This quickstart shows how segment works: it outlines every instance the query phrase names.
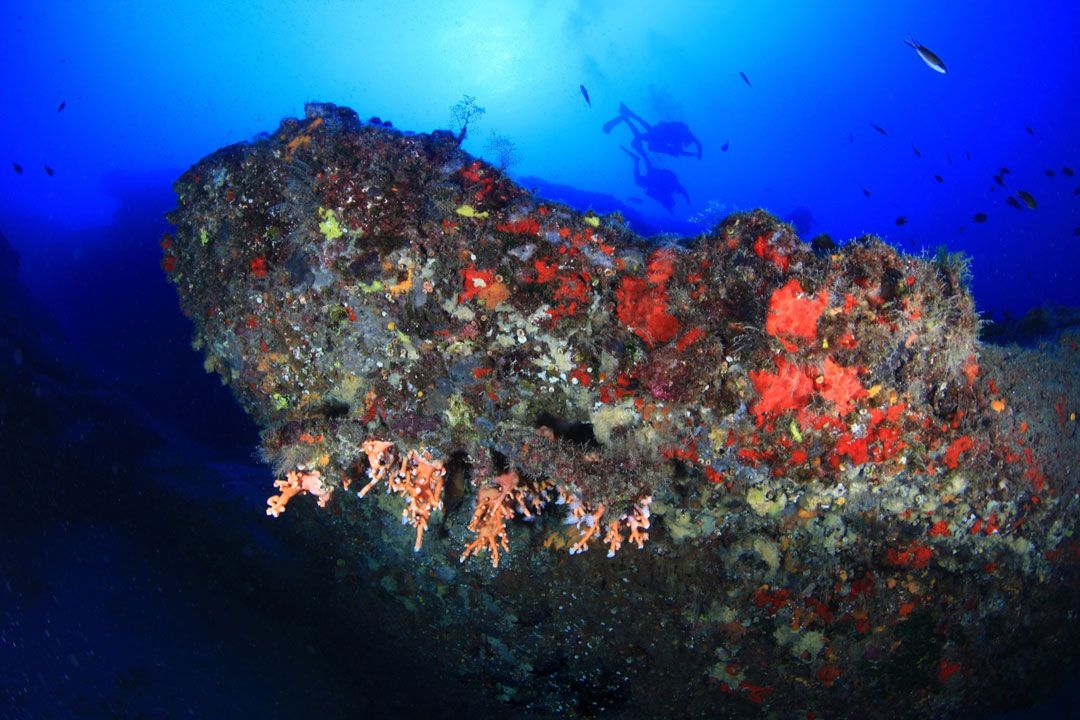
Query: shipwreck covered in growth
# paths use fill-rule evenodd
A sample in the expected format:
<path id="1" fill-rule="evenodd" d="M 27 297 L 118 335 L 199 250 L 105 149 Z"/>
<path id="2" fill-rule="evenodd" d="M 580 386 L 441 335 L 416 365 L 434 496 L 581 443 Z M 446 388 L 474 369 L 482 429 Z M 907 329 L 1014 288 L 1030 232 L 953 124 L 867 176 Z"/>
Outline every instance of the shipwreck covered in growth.
<path id="1" fill-rule="evenodd" d="M 357 586 L 377 588 L 387 608 L 380 622 L 399 625 L 403 642 L 430 646 L 479 689 L 540 715 L 679 717 L 939 717 L 1021 702 L 1067 671 L 1076 658 L 1078 578 L 1078 337 L 1065 335 L 1035 352 L 981 345 L 963 257 L 911 257 L 870 236 L 820 255 L 766 211 L 735 214 L 701 237 L 655 243 L 635 235 L 618 216 L 602 217 L 536 198 L 496 169 L 462 151 L 451 133 L 411 134 L 360 121 L 350 109 L 314 103 L 267 138 L 222 149 L 193 166 L 176 184 L 175 231 L 162 240 L 163 266 L 196 330 L 196 345 L 263 429 L 263 451 L 278 478 L 266 512 L 305 525 Z"/>

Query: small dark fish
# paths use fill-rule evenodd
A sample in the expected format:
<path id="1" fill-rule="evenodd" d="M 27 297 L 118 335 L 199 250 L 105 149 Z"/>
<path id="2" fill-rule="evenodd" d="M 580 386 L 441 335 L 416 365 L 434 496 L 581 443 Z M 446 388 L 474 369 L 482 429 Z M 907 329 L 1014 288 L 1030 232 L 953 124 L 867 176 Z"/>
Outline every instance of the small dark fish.
<path id="1" fill-rule="evenodd" d="M 867 197 L 871 197 L 871 191 L 865 188 L 863 188 L 862 193 Z"/>
<path id="2" fill-rule="evenodd" d="M 947 162 L 950 166 L 952 163 L 952 161 L 951 154 L 947 154 Z"/>
<path id="3" fill-rule="evenodd" d="M 1017 191 L 1017 195 L 1025 204 L 1029 209 L 1034 209 L 1037 207 L 1037 203 L 1034 197 L 1029 193 L 1023 190 Z"/>
<path id="4" fill-rule="evenodd" d="M 853 143 L 854 141 L 853 134 L 850 134 L 849 132 L 849 143 Z"/>
<path id="5" fill-rule="evenodd" d="M 901 226 L 905 225 L 907 221 L 905 216 L 900 216 L 896 218 L 895 223 L 897 226 Z"/>
<path id="6" fill-rule="evenodd" d="M 746 84 L 747 86 L 752 87 L 752 85 L 746 74 L 742 71 L 740 71 L 739 74 L 740 76 Z"/>
<path id="7" fill-rule="evenodd" d="M 1007 167 L 1001 167 L 999 171 L 1002 176 L 1003 176 L 1010 173 L 1012 171 Z"/>
<path id="8" fill-rule="evenodd" d="M 943 74 L 947 72 L 945 65 L 941 59 L 934 53 L 924 46 L 916 41 L 909 35 L 904 43 L 916 50 L 917 53 L 927 66 L 936 71 Z"/>
<path id="9" fill-rule="evenodd" d="M 1026 132 L 1030 135 L 1034 135 L 1034 131 L 1030 126 L 1026 125 L 1025 126 Z"/>
<path id="10" fill-rule="evenodd" d="M 974 222 L 979 223 L 984 223 L 987 219 L 987 214 L 979 212 L 981 213 L 976 213 L 973 217 Z"/>
<path id="11" fill-rule="evenodd" d="M 1013 196 L 1009 196 L 1006 200 L 1007 204 L 1016 209 L 1022 211 L 1023 207 L 1017 199 Z"/>
<path id="12" fill-rule="evenodd" d="M 815 251 L 822 252 L 827 252 L 836 248 L 837 246 L 834 240 L 825 232 L 814 237 L 811 242 L 812 247 Z"/>
<path id="13" fill-rule="evenodd" d="M 943 183 L 944 181 L 943 177 L 941 175 L 935 174 L 934 176 L 935 180 L 939 183 Z"/>
<path id="14" fill-rule="evenodd" d="M 871 123 L 871 127 L 879 133 L 884 136 L 888 136 L 888 132 L 883 128 L 875 124 Z"/>
<path id="15" fill-rule="evenodd" d="M 1050 177 L 1054 177 L 1055 173 L 1053 169 L 1047 169 L 1044 171 L 1046 176 Z"/>
<path id="16" fill-rule="evenodd" d="M 1074 177 L 1074 172 L 1071 167 L 1062 167 L 1062 174 L 1068 177 Z"/>
<path id="17" fill-rule="evenodd" d="M 21 165 L 17 163 L 13 162 L 12 167 L 13 171 L 17 174 L 21 174 L 23 173 L 23 169 Z"/>
<path id="18" fill-rule="evenodd" d="M 996 183 L 1000 186 L 1004 186 L 1004 180 L 1002 174 L 998 174 L 993 176 Z"/>
<path id="19" fill-rule="evenodd" d="M 912 149 L 913 149 L 915 155 L 920 158 L 922 157 L 922 154 L 916 146 L 912 145 Z"/>
<path id="20" fill-rule="evenodd" d="M 56 112 L 59 113 L 63 111 L 65 109 L 66 105 L 66 101 L 61 101 L 61 102 L 58 107 Z"/>
<path id="21" fill-rule="evenodd" d="M 970 151 L 966 150 L 965 149 L 966 158 L 969 162 L 972 158 Z"/>
<path id="22" fill-rule="evenodd" d="M 1080 187 L 1076 187 L 1078 188 L 1075 188 L 1072 194 L 1075 196 L 1080 196 Z"/>
<path id="23" fill-rule="evenodd" d="M 43 167 L 45 172 L 49 177 L 54 177 L 54 172 L 53 168 L 47 165 Z"/>
<path id="24" fill-rule="evenodd" d="M 580 91 L 588 106 L 591 108 L 591 102 L 589 94 L 587 90 L 583 84 L 579 85 Z"/>
<path id="25" fill-rule="evenodd" d="M 722 152 L 726 152 L 728 151 L 730 146 L 729 142 L 725 142 L 721 147 Z"/>
<path id="26" fill-rule="evenodd" d="M 1076 227 L 1073 231 L 1073 236 L 1080 237 L 1080 227 Z"/>

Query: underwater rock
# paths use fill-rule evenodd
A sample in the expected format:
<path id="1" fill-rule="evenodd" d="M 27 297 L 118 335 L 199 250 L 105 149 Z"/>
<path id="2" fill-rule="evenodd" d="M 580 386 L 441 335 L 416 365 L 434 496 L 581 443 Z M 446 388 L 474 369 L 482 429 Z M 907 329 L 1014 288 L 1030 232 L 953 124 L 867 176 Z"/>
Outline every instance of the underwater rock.
<path id="1" fill-rule="evenodd" d="M 175 232 L 162 239 L 163 265 L 196 329 L 195 344 L 263 429 L 263 452 L 279 479 L 267 513 L 310 526 L 311 539 L 397 603 L 377 621 L 400 627 L 401 642 L 459 669 L 472 687 L 537 713 L 562 716 L 749 717 L 765 710 L 782 717 L 936 717 L 1006 706 L 1045 688 L 1076 656 L 1076 632 L 1066 619 L 1078 602 L 1076 406 L 1080 403 L 1076 336 L 1064 335 L 1056 353 L 1010 352 L 981 344 L 963 257 L 912 258 L 869 236 L 817 255 L 790 227 L 762 211 L 734 214 L 700 237 L 654 243 L 631 232 L 617 215 L 599 216 L 533 197 L 497 169 L 464 153 L 451 133 L 414 134 L 361 122 L 351 109 L 314 103 L 267 138 L 222 149 L 194 165 L 176 184 Z"/>
<path id="2" fill-rule="evenodd" d="M 1000 345 L 1010 344 L 1029 345 L 1065 330 L 1080 328 L 1080 308 L 1049 305 L 1042 305 L 1030 309 L 1022 317 L 1016 318 L 1007 313 L 1003 319 L 988 321 L 981 329 L 980 336 L 982 340 Z"/>

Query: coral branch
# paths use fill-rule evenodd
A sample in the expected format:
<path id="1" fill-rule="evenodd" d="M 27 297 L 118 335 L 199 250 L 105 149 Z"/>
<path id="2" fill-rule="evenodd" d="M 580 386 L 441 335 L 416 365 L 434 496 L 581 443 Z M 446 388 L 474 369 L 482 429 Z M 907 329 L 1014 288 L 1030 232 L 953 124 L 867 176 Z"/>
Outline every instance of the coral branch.
<path id="1" fill-rule="evenodd" d="M 267 501 L 268 506 L 267 511 L 267 516 L 278 517 L 286 510 L 286 506 L 290 499 L 296 495 L 305 492 L 312 494 L 317 498 L 320 507 L 325 507 L 334 489 L 324 483 L 321 473 L 316 470 L 308 470 L 301 466 L 295 471 L 290 471 L 284 480 L 275 481 L 275 487 L 280 490 L 280 494 L 270 497 Z"/>
<path id="2" fill-rule="evenodd" d="M 398 475 L 402 479 L 400 494 L 405 495 L 408 501 L 402 515 L 402 521 L 418 529 L 413 551 L 419 551 L 431 512 L 442 509 L 443 488 L 446 471 L 442 461 L 433 460 L 427 455 L 421 455 L 415 451 L 410 451 Z"/>
<path id="3" fill-rule="evenodd" d="M 497 568 L 499 564 L 499 548 L 509 551 L 505 523 L 514 517 L 514 506 L 525 507 L 522 498 L 523 493 L 518 484 L 520 478 L 516 472 L 510 471 L 495 478 L 494 485 L 481 488 L 477 495 L 475 511 L 468 529 L 476 534 L 476 538 L 466 547 L 460 558 L 462 563 L 471 555 L 486 548 L 492 554 L 492 567 Z"/>
<path id="4" fill-rule="evenodd" d="M 378 483 L 385 480 L 388 492 L 396 493 L 406 499 L 406 505 L 402 512 L 402 522 L 417 528 L 414 550 L 419 552 L 431 512 L 442 509 L 445 471 L 442 461 L 432 459 L 429 453 L 420 453 L 412 449 L 401 460 L 396 471 L 392 469 L 396 463 L 397 454 L 392 443 L 386 441 L 368 440 L 363 443 L 361 448 L 367 457 L 369 482 L 358 493 L 362 498 Z"/>

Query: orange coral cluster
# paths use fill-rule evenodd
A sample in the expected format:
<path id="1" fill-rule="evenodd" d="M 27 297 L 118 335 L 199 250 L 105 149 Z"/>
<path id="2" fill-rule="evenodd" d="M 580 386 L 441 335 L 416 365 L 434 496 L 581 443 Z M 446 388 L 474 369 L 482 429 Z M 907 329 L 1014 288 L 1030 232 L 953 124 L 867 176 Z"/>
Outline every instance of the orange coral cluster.
<path id="1" fill-rule="evenodd" d="M 629 530 L 628 540 L 642 549 L 648 537 L 646 530 L 650 527 L 650 512 L 651 496 L 645 497 L 634 505 L 631 510 L 609 521 L 605 524 L 602 519 L 607 509 L 602 503 L 594 509 L 589 508 L 576 496 L 560 490 L 558 503 L 567 505 L 569 509 L 568 522 L 581 528 L 581 534 L 576 542 L 571 545 L 569 554 L 577 554 L 587 550 L 589 541 L 599 534 L 600 530 L 606 527 L 606 531 L 603 541 L 608 547 L 608 558 L 613 557 L 623 544 L 622 526 L 625 525 Z"/>
<path id="2" fill-rule="evenodd" d="M 402 457 L 390 441 L 368 440 L 360 446 L 367 458 L 369 482 L 358 493 L 362 497 L 380 483 L 385 482 L 388 491 L 401 495 L 407 502 L 402 514 L 403 522 L 418 528 L 414 550 L 419 550 L 432 512 L 442 508 L 445 470 L 443 463 L 413 449 Z M 476 536 L 466 547 L 459 560 L 463 561 L 486 550 L 490 553 L 493 567 L 499 567 L 500 552 L 509 550 L 506 523 L 519 515 L 529 519 L 540 512 L 550 497 L 554 485 L 548 481 L 524 482 L 516 471 L 511 470 L 496 477 L 477 491 L 474 514 L 467 528 Z M 608 557 L 613 556 L 627 539 L 641 549 L 648 538 L 650 496 L 639 500 L 629 511 L 605 523 L 601 521 L 607 509 L 602 503 L 595 509 L 588 508 L 576 494 L 560 486 L 557 501 L 570 507 L 569 522 L 581 528 L 581 535 L 570 549 L 571 555 L 587 550 L 589 541 L 602 530 L 606 531 L 603 541 L 609 548 Z"/>
<path id="3" fill-rule="evenodd" d="M 386 482 L 388 492 L 394 492 L 406 499 L 406 505 L 402 513 L 402 522 L 417 528 L 414 550 L 419 551 L 432 512 L 442 508 L 445 470 L 442 460 L 433 460 L 429 454 L 411 450 L 398 460 L 393 444 L 385 441 L 367 440 L 361 447 L 368 459 L 370 481 L 358 494 L 363 497 L 382 480 Z"/>
<path id="4" fill-rule="evenodd" d="M 270 497 L 267 501 L 268 507 L 266 511 L 268 516 L 277 518 L 286 510 L 286 506 L 290 499 L 298 494 L 306 492 L 315 496 L 320 507 L 325 507 L 334 489 L 324 483 L 321 473 L 317 470 L 308 470 L 302 466 L 295 471 L 290 471 L 284 480 L 275 481 L 275 487 L 280 490 L 280 494 Z"/>
<path id="5" fill-rule="evenodd" d="M 625 524 L 629 531 L 628 540 L 636 545 L 640 551 L 644 546 L 644 542 L 648 540 L 649 535 L 647 531 L 650 526 L 650 511 L 649 507 L 652 501 L 652 496 L 647 496 L 634 505 L 630 512 L 622 514 L 618 519 L 610 520 L 607 531 L 603 542 L 608 545 L 608 558 L 613 557 L 623 543 L 621 527 Z"/>
<path id="6" fill-rule="evenodd" d="M 473 517 L 468 527 L 470 531 L 476 533 L 476 537 L 465 549 L 460 558 L 461 563 L 471 556 L 486 548 L 491 554 L 493 567 L 498 568 L 500 547 L 504 550 L 509 551 L 505 523 L 514 517 L 516 505 L 527 517 L 532 515 L 524 501 L 524 493 L 519 484 L 519 477 L 516 472 L 510 471 L 495 478 L 494 485 L 481 488 L 477 494 L 476 505 Z"/>

